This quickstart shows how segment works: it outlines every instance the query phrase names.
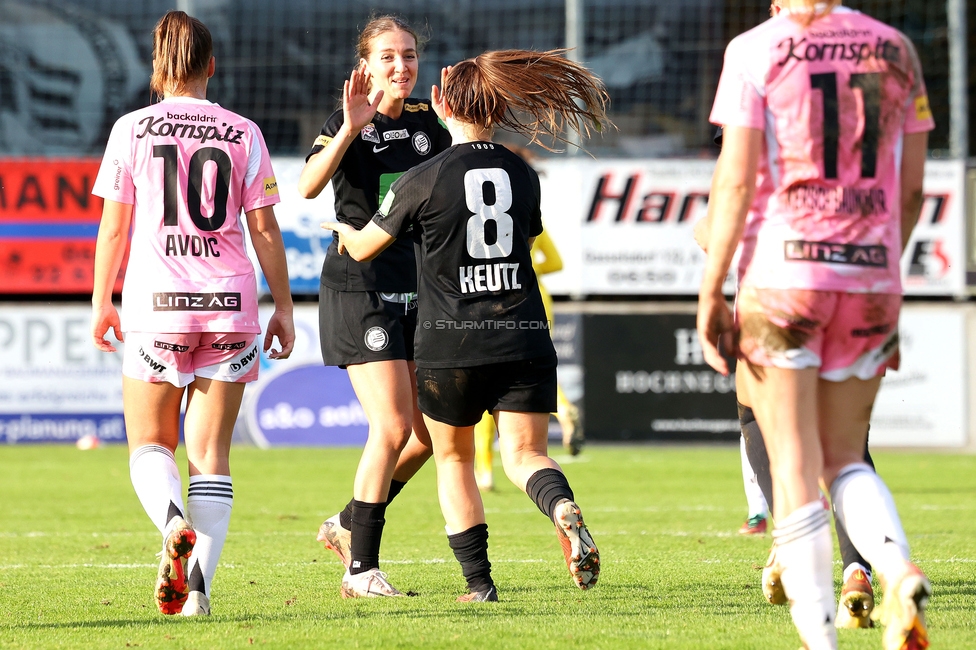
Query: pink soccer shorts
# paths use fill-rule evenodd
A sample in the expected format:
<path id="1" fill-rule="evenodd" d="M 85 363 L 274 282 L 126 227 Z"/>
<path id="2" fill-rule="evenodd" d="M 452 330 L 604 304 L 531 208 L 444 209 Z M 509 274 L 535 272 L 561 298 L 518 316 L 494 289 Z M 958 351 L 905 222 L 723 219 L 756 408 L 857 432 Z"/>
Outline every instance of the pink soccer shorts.
<path id="1" fill-rule="evenodd" d="M 829 291 L 746 288 L 741 288 L 736 298 L 736 322 L 738 333 L 739 357 L 759 366 L 798 369 L 817 367 L 821 378 L 839 382 L 854 377 L 865 380 L 884 374 L 886 368 L 897 369 L 899 361 L 898 334 L 898 320 L 902 298 L 899 294 L 852 293 Z"/>
<path id="2" fill-rule="evenodd" d="M 235 383 L 251 382 L 258 378 L 260 359 L 256 333 L 217 333 L 211 332 L 169 333 L 126 332 L 125 337 L 125 347 L 122 366 L 123 375 L 135 379 L 153 383 L 168 382 L 180 388 L 187 386 L 197 377 Z"/>

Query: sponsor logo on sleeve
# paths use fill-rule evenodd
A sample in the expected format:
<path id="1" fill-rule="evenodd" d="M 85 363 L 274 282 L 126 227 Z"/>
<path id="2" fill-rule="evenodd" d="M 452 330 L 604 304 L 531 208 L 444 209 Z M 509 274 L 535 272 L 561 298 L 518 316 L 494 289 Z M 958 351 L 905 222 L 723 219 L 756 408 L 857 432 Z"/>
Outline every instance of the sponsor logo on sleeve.
<path id="1" fill-rule="evenodd" d="M 368 329 L 365 334 L 364 339 L 365 344 L 371 351 L 378 352 L 384 350 L 387 346 L 389 342 L 389 336 L 385 329 L 379 326 L 375 326 Z"/>
<path id="2" fill-rule="evenodd" d="M 264 195 L 267 197 L 272 196 L 276 196 L 279 194 L 278 189 L 277 182 L 275 177 L 271 177 L 263 179 L 264 187 Z"/>
<path id="3" fill-rule="evenodd" d="M 927 95 L 922 95 L 915 98 L 914 102 L 915 110 L 916 120 L 921 121 L 926 121 L 932 119 L 932 113 Z"/>
<path id="4" fill-rule="evenodd" d="M 320 135 L 314 140 L 313 147 L 317 146 L 326 147 L 331 142 L 333 138 L 325 135 Z"/>
<path id="5" fill-rule="evenodd" d="M 365 141 L 373 142 L 378 144 L 382 142 L 381 141 L 378 133 L 375 127 L 372 123 L 368 123 L 361 131 L 361 138 Z"/>
<path id="6" fill-rule="evenodd" d="M 408 131 L 405 129 L 400 129 L 396 130 L 385 131 L 383 134 L 383 141 L 402 140 L 410 138 Z"/>
<path id="7" fill-rule="evenodd" d="M 431 142 L 429 137 L 423 132 L 416 132 L 412 138 L 412 143 L 416 152 L 421 155 L 427 155 L 431 149 Z"/>

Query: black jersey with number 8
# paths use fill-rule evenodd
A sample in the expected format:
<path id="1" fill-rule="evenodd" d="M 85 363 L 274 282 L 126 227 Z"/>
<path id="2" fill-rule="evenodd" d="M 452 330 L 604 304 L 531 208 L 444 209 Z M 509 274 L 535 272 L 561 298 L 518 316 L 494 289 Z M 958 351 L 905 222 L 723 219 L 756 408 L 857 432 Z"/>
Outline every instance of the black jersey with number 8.
<path id="1" fill-rule="evenodd" d="M 520 157 L 500 145 L 486 142 L 472 142 L 454 146 L 427 162 L 410 170 L 395 182 L 372 221 L 393 237 L 403 234 L 413 224 L 413 236 L 419 245 L 418 321 L 415 348 L 416 365 L 423 367 L 467 367 L 555 355 L 531 257 L 529 239 L 542 233 L 539 176 Z"/>

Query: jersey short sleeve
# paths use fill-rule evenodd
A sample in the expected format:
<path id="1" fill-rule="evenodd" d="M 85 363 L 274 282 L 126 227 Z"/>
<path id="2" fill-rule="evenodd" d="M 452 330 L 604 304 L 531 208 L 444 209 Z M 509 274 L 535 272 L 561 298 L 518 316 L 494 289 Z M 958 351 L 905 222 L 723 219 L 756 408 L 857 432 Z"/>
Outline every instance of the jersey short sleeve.
<path id="1" fill-rule="evenodd" d="M 919 133 L 933 130 L 935 126 L 923 77 L 920 61 L 916 50 L 912 42 L 904 34 L 899 33 L 909 58 L 914 76 L 914 83 L 905 108 L 905 120 L 904 133 Z"/>
<path id="2" fill-rule="evenodd" d="M 131 122 L 126 116 L 116 122 L 111 132 L 93 188 L 93 194 L 108 200 L 131 205 L 135 200 L 135 189 L 132 179 Z"/>
<path id="3" fill-rule="evenodd" d="M 755 44 L 762 41 L 746 40 L 740 36 L 730 42 L 726 50 L 723 67 L 710 118 L 711 123 L 723 126 L 733 126 L 763 129 L 765 122 L 765 87 L 763 64 L 768 58 L 768 53 L 763 53 Z"/>
<path id="4" fill-rule="evenodd" d="M 527 164 L 526 165 L 529 171 L 533 189 L 536 199 L 536 208 L 530 218 L 529 229 L 529 237 L 536 237 L 542 234 L 543 228 L 541 210 L 541 186 L 537 172 Z"/>
<path id="5" fill-rule="evenodd" d="M 325 122 L 319 134 L 314 141 L 312 146 L 305 158 L 306 162 L 314 155 L 318 153 L 328 146 L 343 124 L 344 116 L 342 110 L 336 110 Z"/>
<path id="6" fill-rule="evenodd" d="M 253 122 L 248 122 L 251 135 L 251 148 L 249 152 L 242 196 L 242 210 L 246 212 L 279 203 L 280 197 L 274 172 L 271 163 L 271 158 L 261 131 Z"/>

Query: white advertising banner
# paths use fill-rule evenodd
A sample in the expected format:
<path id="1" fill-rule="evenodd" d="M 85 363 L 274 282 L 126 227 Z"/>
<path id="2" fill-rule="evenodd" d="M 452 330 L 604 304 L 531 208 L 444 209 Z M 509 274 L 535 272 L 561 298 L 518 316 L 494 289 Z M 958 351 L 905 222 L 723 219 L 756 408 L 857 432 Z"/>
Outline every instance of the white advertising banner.
<path id="1" fill-rule="evenodd" d="M 714 160 L 603 160 L 550 159 L 539 164 L 542 174 L 543 220 L 563 258 L 564 269 L 543 279 L 552 294 L 577 296 L 592 295 L 697 295 L 705 257 L 692 238 L 694 225 L 706 212 Z M 965 290 L 964 164 L 960 161 L 930 161 L 926 167 L 925 198 L 920 219 L 902 262 L 906 294 L 910 295 L 963 295 Z"/>
<path id="2" fill-rule="evenodd" d="M 121 353 L 108 354 L 97 351 L 91 343 L 89 333 L 91 309 L 85 305 L 34 306 L 23 304 L 11 304 L 0 307 L 0 443 L 55 441 L 73 441 L 87 434 L 93 434 L 104 440 L 120 440 L 124 438 L 121 386 Z"/>
<path id="3" fill-rule="evenodd" d="M 883 380 L 873 410 L 870 433 L 870 446 L 875 447 L 889 446 L 910 447 L 962 447 L 968 444 L 967 426 L 966 311 L 957 307 L 906 307 L 902 311 L 899 327 L 901 362 L 899 371 L 889 371 Z"/>

